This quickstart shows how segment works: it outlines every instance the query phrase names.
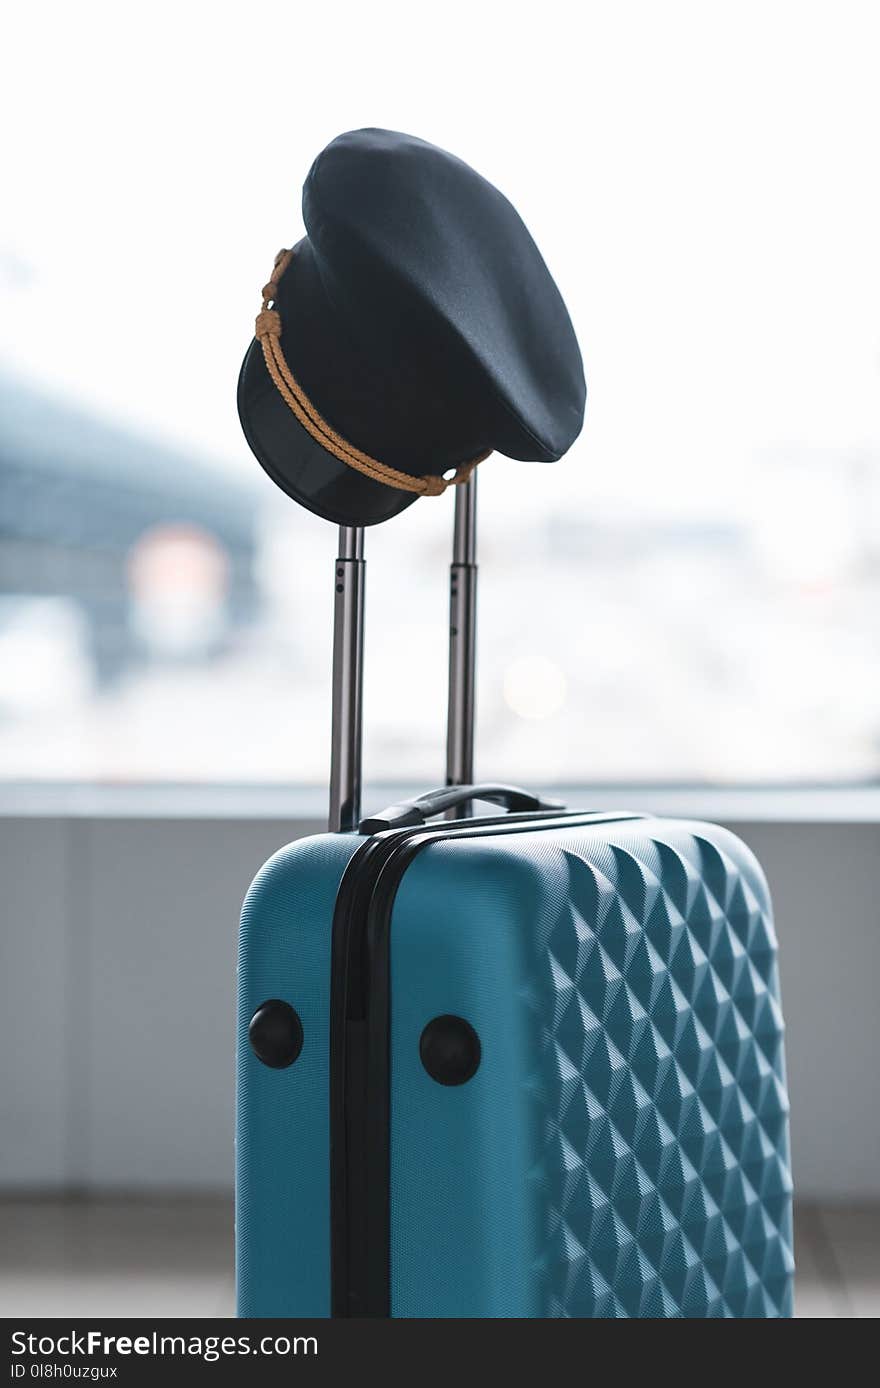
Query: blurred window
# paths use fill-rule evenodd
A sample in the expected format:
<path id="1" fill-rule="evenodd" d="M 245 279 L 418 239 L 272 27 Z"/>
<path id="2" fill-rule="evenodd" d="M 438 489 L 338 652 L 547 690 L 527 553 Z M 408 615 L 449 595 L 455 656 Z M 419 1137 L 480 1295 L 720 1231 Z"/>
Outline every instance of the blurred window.
<path id="1" fill-rule="evenodd" d="M 18 7 L 8 48 L 40 63 L 9 64 L 3 86 L 7 202 L 0 242 L 0 776 L 8 780 L 323 782 L 328 770 L 333 531 L 277 492 L 247 451 L 235 414 L 235 381 L 272 254 L 299 237 L 298 189 L 314 155 L 337 131 L 370 121 L 419 133 L 461 154 L 501 187 L 522 212 L 562 289 L 582 343 L 589 389 L 586 430 L 568 457 L 552 468 L 492 458 L 480 469 L 479 772 L 532 782 L 621 781 L 801 782 L 876 779 L 880 766 L 877 615 L 880 604 L 880 212 L 875 169 L 880 106 L 873 7 L 642 5 L 542 5 L 540 26 L 508 5 L 469 6 L 416 42 L 426 18 L 400 2 L 306 14 L 256 2 L 235 14 L 176 7 L 162 23 L 89 1 L 57 10 L 49 31 L 38 8 Z M 373 779 L 442 780 L 450 498 L 423 501 L 368 536 L 367 775 Z M 265 76 L 267 34 L 274 53 L 333 54 L 333 82 L 323 62 L 301 61 L 289 83 Z"/>

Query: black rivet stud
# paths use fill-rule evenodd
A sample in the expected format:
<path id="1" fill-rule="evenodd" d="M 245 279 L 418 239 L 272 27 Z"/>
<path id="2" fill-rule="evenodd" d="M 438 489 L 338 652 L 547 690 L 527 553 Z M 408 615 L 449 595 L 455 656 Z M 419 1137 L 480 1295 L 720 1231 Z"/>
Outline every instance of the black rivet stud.
<path id="1" fill-rule="evenodd" d="M 287 1002 L 277 999 L 271 999 L 262 1003 L 255 1012 L 249 1024 L 248 1032 L 250 1044 L 256 1056 L 267 1066 L 279 1069 L 289 1067 L 298 1057 L 303 1047 L 303 1030 L 301 1021 L 297 1013 Z"/>
<path id="2" fill-rule="evenodd" d="M 435 1018 L 426 1025 L 421 1035 L 419 1046 L 420 1057 L 425 1069 L 431 1078 L 444 1086 L 456 1086 L 466 1083 L 477 1071 L 481 1058 L 481 1045 L 476 1030 L 465 1020 L 455 1015 L 442 1015 Z"/>

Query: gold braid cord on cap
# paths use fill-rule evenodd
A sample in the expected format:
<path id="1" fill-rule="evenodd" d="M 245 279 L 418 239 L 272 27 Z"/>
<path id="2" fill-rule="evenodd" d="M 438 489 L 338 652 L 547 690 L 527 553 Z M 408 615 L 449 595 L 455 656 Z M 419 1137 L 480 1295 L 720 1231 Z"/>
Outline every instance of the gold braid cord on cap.
<path id="1" fill-rule="evenodd" d="M 276 302 L 278 285 L 293 256 L 293 250 L 284 249 L 276 256 L 272 276 L 262 291 L 262 307 L 256 319 L 255 335 L 261 346 L 268 371 L 277 389 L 299 422 L 322 447 L 350 467 L 375 481 L 394 488 L 422 495 L 440 496 L 448 486 L 466 482 L 477 465 L 489 455 L 489 451 L 459 466 L 448 481 L 442 476 L 416 477 L 382 463 L 343 439 L 321 415 L 292 374 L 283 354 L 281 346 L 282 325 L 279 312 L 272 305 Z"/>

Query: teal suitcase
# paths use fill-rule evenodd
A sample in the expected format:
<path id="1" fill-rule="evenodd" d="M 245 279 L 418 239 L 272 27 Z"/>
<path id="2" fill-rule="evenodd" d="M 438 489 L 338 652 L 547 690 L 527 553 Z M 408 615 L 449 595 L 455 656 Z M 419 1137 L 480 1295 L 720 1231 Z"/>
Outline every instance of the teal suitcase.
<path id="1" fill-rule="evenodd" d="M 471 497 L 457 498 L 457 544 L 453 568 L 448 787 L 358 823 L 363 564 L 358 533 L 345 532 L 337 568 L 332 832 L 291 843 L 261 868 L 245 900 L 240 934 L 237 1141 L 237 1274 L 239 1315 L 247 1317 L 778 1317 L 791 1315 L 793 1266 L 787 1100 L 775 935 L 766 881 L 753 855 L 732 833 L 708 824 L 619 813 L 572 812 L 508 787 L 462 785 L 472 754 L 474 564 Z M 483 798 L 507 813 L 471 815 Z"/>

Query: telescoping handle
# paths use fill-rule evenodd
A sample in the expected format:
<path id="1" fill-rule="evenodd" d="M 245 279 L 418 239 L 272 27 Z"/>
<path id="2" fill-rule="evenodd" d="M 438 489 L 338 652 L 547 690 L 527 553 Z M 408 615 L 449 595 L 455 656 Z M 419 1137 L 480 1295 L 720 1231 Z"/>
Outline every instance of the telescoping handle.
<path id="1" fill-rule="evenodd" d="M 332 730 L 329 827 L 334 832 L 354 830 L 360 821 L 362 777 L 362 728 L 365 572 L 363 527 L 339 527 L 339 552 L 335 564 L 335 592 L 332 701 Z M 476 473 L 456 488 L 453 554 L 450 575 L 449 691 L 448 698 L 446 787 L 470 785 L 474 776 L 475 678 L 477 564 L 476 559 Z M 468 796 L 456 796 L 447 807 L 453 818 L 469 814 Z"/>
<path id="2" fill-rule="evenodd" d="M 335 565 L 335 584 L 329 829 L 335 832 L 353 830 L 357 825 L 361 814 L 362 762 L 362 710 L 365 584 L 364 537 L 363 527 L 339 527 L 339 552 Z"/>
<path id="3" fill-rule="evenodd" d="M 448 698 L 446 780 L 448 786 L 467 785 L 474 780 L 474 752 L 477 572 L 476 553 L 476 497 L 477 475 L 474 471 L 466 483 L 455 488 L 455 512 L 452 562 L 450 572 L 449 681 Z M 467 809 L 465 801 L 460 808 Z"/>
<path id="4" fill-rule="evenodd" d="M 377 815 L 362 819 L 359 828 L 362 835 L 374 834 L 388 829 L 422 825 L 431 818 L 472 800 L 485 801 L 501 805 L 509 812 L 558 812 L 564 808 L 560 802 L 543 798 L 516 787 L 498 784 L 480 784 L 441 788 L 416 798 L 390 806 Z"/>

